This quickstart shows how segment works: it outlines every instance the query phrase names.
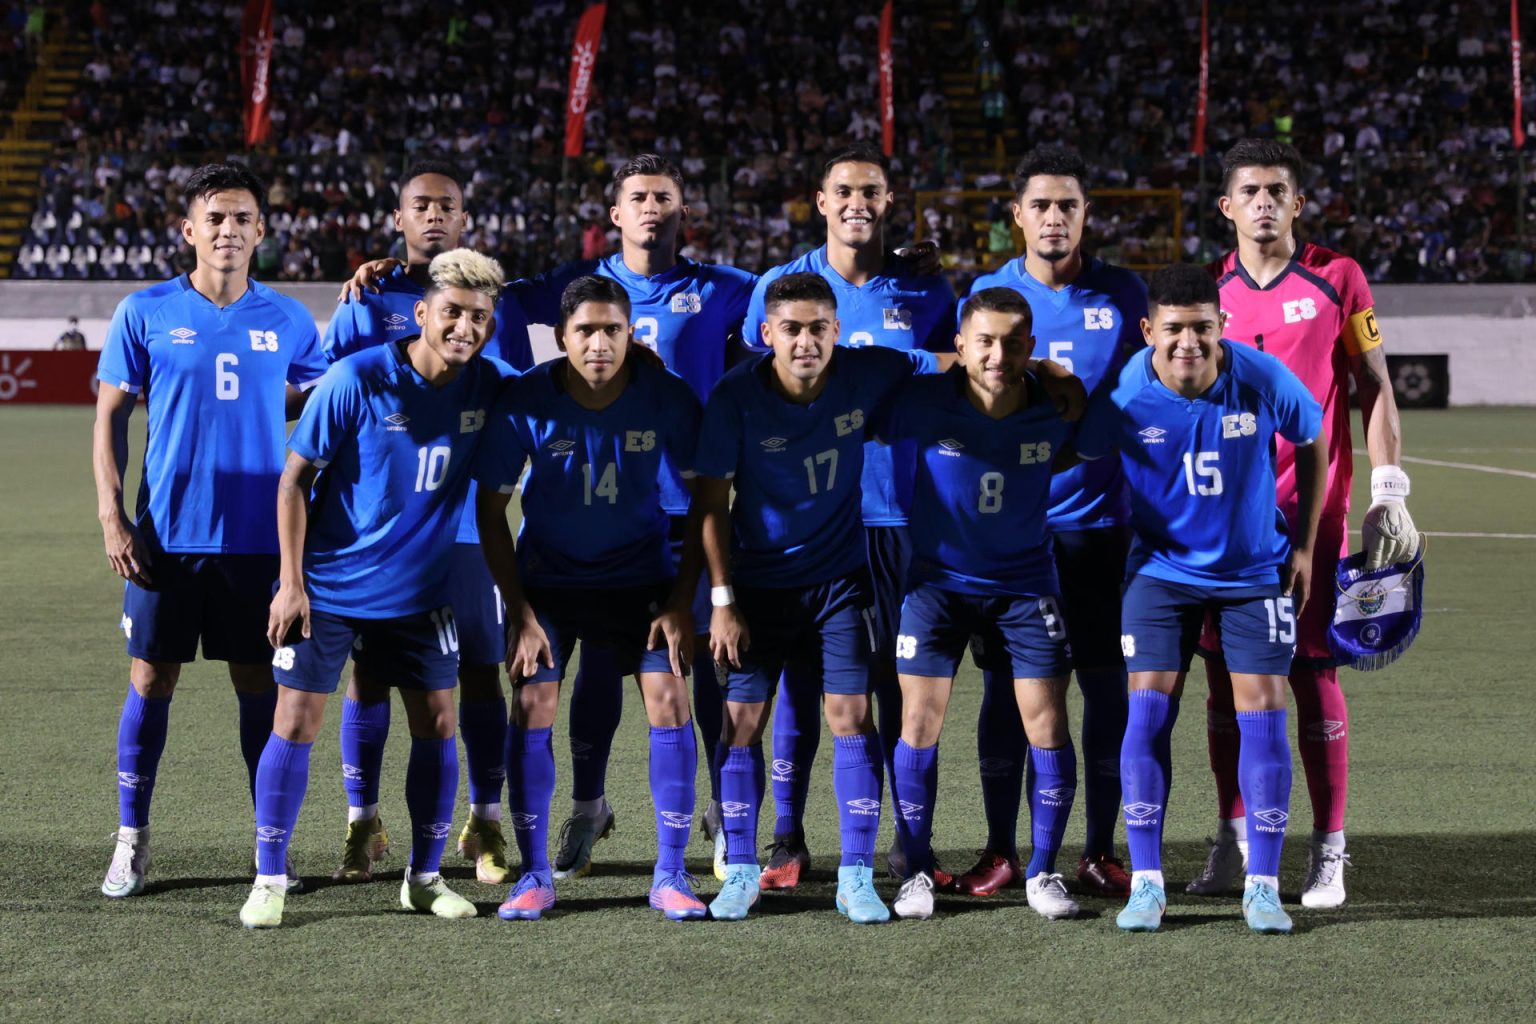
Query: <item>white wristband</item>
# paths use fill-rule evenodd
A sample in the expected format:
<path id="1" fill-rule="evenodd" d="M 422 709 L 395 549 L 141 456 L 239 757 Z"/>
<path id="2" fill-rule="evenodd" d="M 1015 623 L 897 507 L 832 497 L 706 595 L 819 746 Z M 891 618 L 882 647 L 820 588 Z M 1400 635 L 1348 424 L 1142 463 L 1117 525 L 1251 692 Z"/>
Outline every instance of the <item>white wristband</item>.
<path id="1" fill-rule="evenodd" d="M 1409 496 L 1410 490 L 1409 478 L 1398 465 L 1384 465 L 1373 468 L 1371 476 L 1371 498 L 1373 503 L 1384 501 L 1394 501 L 1401 502 Z"/>
<path id="2" fill-rule="evenodd" d="M 735 603 L 733 588 L 728 585 L 723 586 L 712 586 L 710 593 L 712 607 L 728 607 Z"/>

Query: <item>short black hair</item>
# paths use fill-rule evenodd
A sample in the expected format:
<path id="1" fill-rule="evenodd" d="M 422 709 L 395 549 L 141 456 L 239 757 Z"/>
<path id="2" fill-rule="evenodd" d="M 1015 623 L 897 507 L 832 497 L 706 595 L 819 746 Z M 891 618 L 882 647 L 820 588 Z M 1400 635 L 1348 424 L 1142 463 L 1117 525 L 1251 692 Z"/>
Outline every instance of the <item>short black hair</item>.
<path id="1" fill-rule="evenodd" d="M 677 186 L 679 203 L 683 200 L 685 187 L 683 175 L 675 166 L 663 157 L 654 153 L 644 153 L 635 156 L 620 165 L 614 172 L 610 185 L 610 199 L 617 206 L 623 182 L 632 176 L 663 176 L 668 178 Z"/>
<path id="2" fill-rule="evenodd" d="M 191 173 L 182 190 L 184 208 L 188 210 L 196 199 L 205 199 L 217 192 L 241 190 L 250 192 L 257 202 L 259 212 L 264 212 L 267 198 L 267 189 L 262 179 L 246 166 L 227 163 L 213 163 L 200 166 Z"/>
<path id="3" fill-rule="evenodd" d="M 1220 308 L 1220 296 L 1216 280 L 1203 267 L 1190 263 L 1173 263 L 1154 272 L 1148 282 L 1148 307 L 1169 306 L 1189 307 L 1208 304 Z"/>
<path id="4" fill-rule="evenodd" d="M 582 304 L 590 302 L 618 305 L 624 309 L 626 320 L 630 317 L 632 310 L 631 298 L 625 288 L 612 278 L 589 275 L 574 279 L 562 292 L 559 310 L 559 327 L 562 331 L 569 319 Z"/>
<path id="5" fill-rule="evenodd" d="M 427 175 L 437 175 L 449 178 L 463 194 L 463 182 L 457 167 L 447 161 L 432 159 L 425 159 L 412 164 L 400 179 L 397 191 L 397 209 L 402 206 L 404 193 L 409 184 L 418 178 Z"/>
<path id="6" fill-rule="evenodd" d="M 879 166 L 889 185 L 890 169 L 889 162 L 881 150 L 867 143 L 856 143 L 834 153 L 824 165 L 820 180 L 824 182 L 836 166 L 845 163 L 867 163 Z"/>
<path id="7" fill-rule="evenodd" d="M 960 323 L 964 324 L 975 314 L 985 312 L 997 312 L 1022 315 L 1027 325 L 1032 326 L 1032 310 L 1027 301 L 1017 290 L 1005 287 L 991 287 L 975 292 L 966 299 L 961 308 Z"/>
<path id="8" fill-rule="evenodd" d="M 836 296 L 829 282 L 819 274 L 807 272 L 785 274 L 769 284 L 764 295 L 764 311 L 766 315 L 782 304 L 800 301 L 810 301 L 826 305 L 836 310 L 837 305 Z"/>
<path id="9" fill-rule="evenodd" d="M 1223 174 L 1221 188 L 1223 196 L 1227 193 L 1234 172 L 1244 167 L 1283 167 L 1289 171 L 1293 182 L 1299 190 L 1304 164 L 1298 150 L 1292 145 L 1271 139 L 1244 138 L 1238 141 L 1225 152 L 1222 165 Z"/>
<path id="10" fill-rule="evenodd" d="M 1040 145 L 1028 151 L 1016 166 L 1013 178 L 1013 190 L 1016 198 L 1022 196 L 1031 178 L 1038 176 L 1070 177 L 1076 180 L 1085 197 L 1087 196 L 1088 166 L 1080 153 L 1068 147 L 1057 145 Z"/>

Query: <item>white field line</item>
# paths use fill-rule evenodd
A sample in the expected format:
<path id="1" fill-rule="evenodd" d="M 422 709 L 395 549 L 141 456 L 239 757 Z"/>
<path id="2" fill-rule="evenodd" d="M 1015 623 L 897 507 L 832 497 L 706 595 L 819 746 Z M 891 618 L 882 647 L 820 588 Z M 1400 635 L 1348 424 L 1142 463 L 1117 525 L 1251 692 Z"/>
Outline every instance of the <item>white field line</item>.
<path id="1" fill-rule="evenodd" d="M 1536 533 L 1469 532 L 1431 531 L 1421 531 L 1429 537 L 1467 539 L 1498 539 L 1521 540 L 1536 540 Z M 1350 531 L 1353 535 L 1359 535 L 1361 530 L 1357 528 Z"/>
<path id="2" fill-rule="evenodd" d="M 1402 462 L 1496 474 L 1536 480 L 1536 472 L 1512 469 L 1481 464 L 1446 461 L 1409 456 L 1401 456 Z M 1354 449 L 1353 454 L 1357 456 L 1366 456 L 1368 452 L 1362 449 Z"/>

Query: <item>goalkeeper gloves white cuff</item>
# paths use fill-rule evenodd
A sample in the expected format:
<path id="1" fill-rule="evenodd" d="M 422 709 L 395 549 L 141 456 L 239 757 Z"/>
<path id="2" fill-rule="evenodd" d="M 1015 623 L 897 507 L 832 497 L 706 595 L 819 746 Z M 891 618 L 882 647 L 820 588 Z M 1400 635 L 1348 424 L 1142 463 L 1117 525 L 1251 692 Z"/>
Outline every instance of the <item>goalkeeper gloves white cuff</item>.
<path id="1" fill-rule="evenodd" d="M 1406 509 L 1405 500 L 1410 492 L 1409 478 L 1398 465 L 1385 465 L 1373 468 L 1371 479 L 1372 504 L 1366 512 L 1362 526 L 1362 540 L 1367 559 L 1367 569 L 1374 569 L 1392 563 L 1405 562 L 1418 551 L 1420 537 Z"/>

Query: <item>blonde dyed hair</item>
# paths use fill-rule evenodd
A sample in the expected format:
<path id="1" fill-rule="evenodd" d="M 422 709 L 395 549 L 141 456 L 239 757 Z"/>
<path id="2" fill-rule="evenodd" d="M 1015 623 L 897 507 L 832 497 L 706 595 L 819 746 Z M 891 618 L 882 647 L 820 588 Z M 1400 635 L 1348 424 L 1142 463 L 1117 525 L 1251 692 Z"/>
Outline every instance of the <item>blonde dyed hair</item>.
<path id="1" fill-rule="evenodd" d="M 505 285 L 505 274 L 499 262 L 493 258 L 467 248 L 460 248 L 441 253 L 432 259 L 428 271 L 433 290 L 451 288 L 468 290 L 485 294 L 495 301 Z"/>

